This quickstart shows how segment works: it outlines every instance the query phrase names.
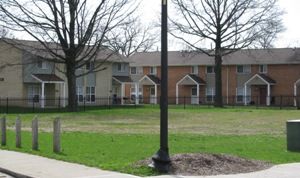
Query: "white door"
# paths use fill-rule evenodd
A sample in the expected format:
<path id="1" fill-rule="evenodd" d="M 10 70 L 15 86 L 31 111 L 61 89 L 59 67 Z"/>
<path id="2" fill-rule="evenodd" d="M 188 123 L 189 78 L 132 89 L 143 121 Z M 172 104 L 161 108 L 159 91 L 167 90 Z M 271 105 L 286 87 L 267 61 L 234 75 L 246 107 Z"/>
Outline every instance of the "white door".
<path id="1" fill-rule="evenodd" d="M 191 104 L 199 104 L 199 99 L 197 95 L 197 87 L 193 87 L 191 90 Z"/>
<path id="2" fill-rule="evenodd" d="M 157 99 L 155 93 L 155 87 L 151 87 L 150 90 L 150 104 L 157 104 L 157 101 L 156 103 Z"/>

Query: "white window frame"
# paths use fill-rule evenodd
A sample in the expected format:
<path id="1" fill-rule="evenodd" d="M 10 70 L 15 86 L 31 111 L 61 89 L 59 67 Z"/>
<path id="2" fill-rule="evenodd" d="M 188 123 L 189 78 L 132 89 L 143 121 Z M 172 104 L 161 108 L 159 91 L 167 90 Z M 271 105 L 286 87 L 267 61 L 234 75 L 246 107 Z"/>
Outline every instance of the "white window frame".
<path id="1" fill-rule="evenodd" d="M 239 74 L 247 74 L 251 73 L 251 65 L 237 65 L 236 68 L 236 72 Z M 242 67 L 241 69 L 243 70 L 241 71 L 239 71 L 239 67 Z"/>
<path id="2" fill-rule="evenodd" d="M 131 75 L 135 75 L 139 73 L 138 72 L 137 69 L 138 71 L 137 67 L 130 67 L 130 73 Z M 135 72 L 133 72 L 134 70 L 132 69 L 135 69 Z"/>
<path id="3" fill-rule="evenodd" d="M 206 66 L 206 74 L 214 74 L 215 73 L 214 66 Z M 212 67 L 210 68 L 212 68 L 212 72 L 208 72 L 208 68 Z"/>
<path id="4" fill-rule="evenodd" d="M 208 88 L 207 86 L 206 91 L 206 100 L 205 98 L 206 102 L 210 103 L 214 102 L 215 94 L 215 88 L 212 87 Z"/>
<path id="5" fill-rule="evenodd" d="M 84 94 L 83 90 L 83 86 L 76 86 L 76 90 L 77 100 L 78 103 L 82 103 L 84 100 L 84 95 L 82 94 Z"/>
<path id="6" fill-rule="evenodd" d="M 266 74 L 268 70 L 268 65 L 266 64 L 261 64 L 263 65 L 259 65 L 259 73 L 264 74 Z"/>
<path id="7" fill-rule="evenodd" d="M 38 68 L 41 69 L 48 69 L 48 61 L 42 60 L 38 60 L 37 65 Z"/>
<path id="8" fill-rule="evenodd" d="M 191 74 L 193 74 L 198 75 L 199 73 L 199 67 L 197 66 L 191 66 Z"/>
<path id="9" fill-rule="evenodd" d="M 245 100 L 245 88 L 243 87 L 237 87 L 236 90 L 236 103 L 246 103 L 244 102 Z M 247 103 L 249 103 L 251 99 L 251 89 L 248 85 L 247 90 L 247 96 L 246 94 Z"/>
<path id="10" fill-rule="evenodd" d="M 151 66 L 149 70 L 149 73 L 153 75 L 156 75 L 157 73 L 157 68 L 155 66 Z"/>
<path id="11" fill-rule="evenodd" d="M 120 72 L 125 72 L 125 64 L 123 63 L 117 63 L 117 71 Z"/>
<path id="12" fill-rule="evenodd" d="M 85 99 L 86 103 L 95 103 L 96 101 L 96 90 L 95 86 L 87 86 L 86 88 L 85 95 Z M 94 89 L 94 92 L 92 92 L 92 89 Z M 95 97 L 92 97 L 93 96 Z"/>
<path id="13" fill-rule="evenodd" d="M 29 85 L 27 89 L 27 95 L 29 100 L 28 103 L 32 103 L 33 101 L 33 99 L 36 95 L 38 98 L 38 102 L 40 101 L 41 89 L 39 85 Z"/>

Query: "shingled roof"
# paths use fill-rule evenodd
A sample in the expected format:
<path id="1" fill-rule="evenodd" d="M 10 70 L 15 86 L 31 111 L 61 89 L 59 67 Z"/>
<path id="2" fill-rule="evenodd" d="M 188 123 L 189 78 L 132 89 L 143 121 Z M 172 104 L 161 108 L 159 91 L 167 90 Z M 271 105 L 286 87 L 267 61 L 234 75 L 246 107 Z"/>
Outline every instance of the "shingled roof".
<path id="1" fill-rule="evenodd" d="M 240 65 L 263 64 L 300 64 L 300 48 L 279 48 L 275 49 L 255 49 L 241 50 L 223 57 L 223 65 Z M 210 57 L 203 53 L 190 52 L 170 51 L 168 54 L 168 60 L 169 66 L 180 66 L 203 65 L 214 65 L 214 58 Z M 130 66 L 160 66 L 160 62 L 161 58 L 160 52 L 143 52 L 141 53 L 137 53 L 130 57 Z"/>

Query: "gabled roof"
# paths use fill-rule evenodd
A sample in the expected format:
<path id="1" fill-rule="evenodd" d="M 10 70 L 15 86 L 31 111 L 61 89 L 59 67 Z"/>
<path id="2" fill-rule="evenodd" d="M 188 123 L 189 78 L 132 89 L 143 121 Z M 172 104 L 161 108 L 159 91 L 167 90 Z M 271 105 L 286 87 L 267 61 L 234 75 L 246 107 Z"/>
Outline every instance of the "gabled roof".
<path id="1" fill-rule="evenodd" d="M 151 82 L 149 83 L 152 83 L 154 85 L 159 85 L 160 84 L 160 80 L 157 76 L 153 75 L 146 75 L 142 77 L 139 81 L 141 84 L 141 82 L 147 80 Z"/>
<path id="2" fill-rule="evenodd" d="M 192 74 L 188 74 L 186 75 L 182 78 L 182 79 L 177 82 L 177 85 L 192 85 L 190 84 L 197 85 L 205 85 L 206 83 L 203 79 L 196 75 Z"/>
<path id="3" fill-rule="evenodd" d="M 238 65 L 271 64 L 300 64 L 300 48 L 279 48 L 275 49 L 247 49 L 238 51 L 223 57 L 223 65 Z M 180 66 L 203 65 L 214 65 L 214 58 L 210 57 L 203 53 L 197 52 L 189 52 L 173 51 L 168 52 L 168 62 L 169 66 Z M 130 57 L 130 66 L 160 66 L 161 61 L 161 57 L 160 52 L 140 52 L 142 53 L 137 53 Z"/>
<path id="4" fill-rule="evenodd" d="M 50 83 L 62 83 L 65 81 L 56 75 L 54 74 L 32 74 L 32 77 L 39 81 L 39 82 Z"/>
<path id="5" fill-rule="evenodd" d="M 270 77 L 264 74 L 255 74 L 254 76 L 249 79 L 249 80 L 245 82 L 245 86 L 246 85 L 250 83 L 252 85 L 261 85 L 262 83 L 268 85 L 272 85 L 276 84 L 276 81 L 274 80 Z M 254 83 L 251 83 L 252 82 Z"/>
<path id="6" fill-rule="evenodd" d="M 0 42 L 3 42 L 14 47 L 31 54 L 42 58 L 52 59 L 57 58 L 46 49 L 40 42 L 36 41 L 22 40 L 10 39 L 0 38 Z M 99 50 L 95 58 L 96 61 L 104 61 L 104 60 L 108 62 L 129 62 L 128 58 L 125 57 L 111 50 L 107 47 L 103 46 Z M 62 51 L 61 47 L 58 43 L 48 42 L 47 45 L 51 50 L 55 51 L 60 55 L 64 56 L 64 52 Z M 93 46 L 86 46 L 84 50 L 91 50 Z M 79 58 L 81 57 L 83 56 L 79 56 Z"/>
<path id="7" fill-rule="evenodd" d="M 128 76 L 113 76 L 112 78 L 118 82 L 121 83 L 132 83 L 133 82 L 131 78 Z"/>

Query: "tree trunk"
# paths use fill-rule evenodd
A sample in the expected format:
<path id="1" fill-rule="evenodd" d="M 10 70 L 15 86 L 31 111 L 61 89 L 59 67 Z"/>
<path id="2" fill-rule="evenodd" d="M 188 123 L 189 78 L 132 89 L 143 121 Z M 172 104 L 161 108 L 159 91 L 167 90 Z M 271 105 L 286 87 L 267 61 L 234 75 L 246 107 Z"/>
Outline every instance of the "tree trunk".
<path id="1" fill-rule="evenodd" d="M 215 99 L 214 106 L 217 107 L 223 107 L 223 103 L 222 86 L 222 56 L 219 51 L 218 53 L 217 51 L 215 58 Z"/>
<path id="2" fill-rule="evenodd" d="M 67 70 L 66 76 L 68 81 L 68 110 L 71 112 L 76 112 L 77 110 L 78 102 L 77 104 L 76 85 L 75 67 L 75 65 L 70 64 L 66 64 Z"/>

